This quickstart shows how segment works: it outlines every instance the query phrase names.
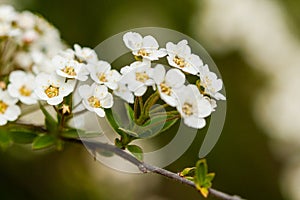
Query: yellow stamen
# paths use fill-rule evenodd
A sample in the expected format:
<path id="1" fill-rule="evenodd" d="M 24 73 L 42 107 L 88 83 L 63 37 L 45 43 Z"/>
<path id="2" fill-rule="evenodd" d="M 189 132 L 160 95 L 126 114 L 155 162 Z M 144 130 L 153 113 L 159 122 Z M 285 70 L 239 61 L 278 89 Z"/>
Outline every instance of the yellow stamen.
<path id="1" fill-rule="evenodd" d="M 67 66 L 63 69 L 62 70 L 63 72 L 71 76 L 76 76 L 77 75 L 74 68 L 72 67 Z"/>
<path id="2" fill-rule="evenodd" d="M 144 72 L 136 72 L 136 80 L 144 83 L 145 82 L 149 79 L 149 76 Z"/>
<path id="3" fill-rule="evenodd" d="M 192 105 L 188 103 L 184 103 L 183 107 L 182 108 L 183 113 L 188 116 L 191 116 L 193 113 L 192 109 Z"/>
<path id="4" fill-rule="evenodd" d="M 27 85 L 22 85 L 24 86 L 20 87 L 19 92 L 22 96 L 26 96 L 27 97 L 31 95 L 32 94 L 32 90 L 29 89 L 25 86 Z"/>
<path id="5" fill-rule="evenodd" d="M 160 85 L 161 89 L 161 92 L 164 93 L 169 96 L 171 95 L 171 87 L 170 87 L 164 83 L 161 83 Z"/>
<path id="6" fill-rule="evenodd" d="M 102 82 L 106 82 L 109 80 L 106 79 L 106 75 L 104 73 L 100 73 L 98 77 L 98 79 Z"/>
<path id="7" fill-rule="evenodd" d="M 59 95 L 59 87 L 57 87 L 50 85 L 45 91 L 46 95 L 50 98 L 51 98 L 55 97 Z"/>
<path id="8" fill-rule="evenodd" d="M 8 105 L 1 100 L 0 101 L 0 114 L 4 114 L 6 111 L 8 107 Z"/>
<path id="9" fill-rule="evenodd" d="M 91 107 L 98 108 L 102 107 L 101 106 L 100 100 L 94 96 L 92 96 L 88 98 L 88 101 Z"/>
<path id="10" fill-rule="evenodd" d="M 144 57 L 145 56 L 149 56 L 149 53 L 144 49 L 140 49 L 137 54 L 140 56 Z"/>
<path id="11" fill-rule="evenodd" d="M 184 68 L 186 64 L 184 59 L 179 57 L 176 55 L 173 60 L 175 64 L 177 64 L 180 68 Z"/>

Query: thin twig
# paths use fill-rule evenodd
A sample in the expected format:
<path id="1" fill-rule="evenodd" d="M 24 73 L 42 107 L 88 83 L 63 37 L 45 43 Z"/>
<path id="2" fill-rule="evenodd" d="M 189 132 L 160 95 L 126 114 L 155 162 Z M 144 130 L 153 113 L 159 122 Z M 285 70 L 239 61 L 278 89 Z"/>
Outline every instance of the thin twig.
<path id="1" fill-rule="evenodd" d="M 177 174 L 161 168 L 142 162 L 136 158 L 132 155 L 117 147 L 113 145 L 99 142 L 88 141 L 84 140 L 80 141 L 79 139 L 69 139 L 63 138 L 64 140 L 77 143 L 83 143 L 94 151 L 98 150 L 99 149 L 111 152 L 128 161 L 138 167 L 138 168 L 142 173 L 146 173 L 150 172 L 158 174 L 171 179 L 192 187 L 196 189 L 196 187 L 195 183 L 182 177 Z M 230 195 L 215 189 L 210 188 L 209 191 L 211 195 L 220 199 L 225 200 L 242 200 L 242 198 L 238 196 L 234 195 Z"/>

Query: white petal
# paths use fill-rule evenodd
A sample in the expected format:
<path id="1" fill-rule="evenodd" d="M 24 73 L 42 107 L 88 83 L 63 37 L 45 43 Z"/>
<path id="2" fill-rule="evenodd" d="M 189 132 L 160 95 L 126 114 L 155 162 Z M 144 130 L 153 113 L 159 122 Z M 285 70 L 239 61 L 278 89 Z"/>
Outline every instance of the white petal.
<path id="1" fill-rule="evenodd" d="M 106 86 L 102 85 L 97 85 L 96 87 L 95 85 L 94 94 L 94 95 L 98 98 L 102 99 L 106 97 L 108 94 L 108 88 Z"/>
<path id="2" fill-rule="evenodd" d="M 13 121 L 17 119 L 21 112 L 20 108 L 19 107 L 15 105 L 12 105 L 8 107 L 5 113 L 4 117 L 9 121 Z"/>
<path id="3" fill-rule="evenodd" d="M 78 90 L 79 92 L 79 96 L 80 94 L 81 98 L 85 98 L 92 95 L 94 93 L 91 91 L 91 87 L 88 85 L 81 85 Z"/>
<path id="4" fill-rule="evenodd" d="M 202 118 L 206 117 L 210 115 L 212 111 L 212 108 L 210 103 L 207 99 L 203 98 L 201 99 L 195 99 L 196 102 L 197 100 L 197 106 L 198 112 L 197 116 Z"/>
<path id="5" fill-rule="evenodd" d="M 185 76 L 180 70 L 176 69 L 171 69 L 167 72 L 166 77 L 166 84 L 172 87 L 173 88 L 177 88 L 182 86 L 185 82 Z"/>
<path id="6" fill-rule="evenodd" d="M 159 64 L 157 64 L 153 71 L 153 75 L 152 77 L 156 84 L 159 84 L 163 82 L 165 78 L 166 71 L 163 65 Z"/>
<path id="7" fill-rule="evenodd" d="M 124 44 L 125 42 L 126 47 L 132 50 L 140 49 L 141 48 L 143 39 L 141 35 L 137 33 L 133 32 L 129 32 L 125 34 L 124 34 L 123 38 Z"/>
<path id="8" fill-rule="evenodd" d="M 184 118 L 184 123 L 188 126 L 193 128 L 200 129 L 204 127 L 205 127 L 206 123 L 205 119 L 201 118 L 197 118 L 193 116 L 188 117 Z"/>
<path id="9" fill-rule="evenodd" d="M 143 96 L 147 89 L 147 87 L 142 85 L 142 86 L 138 88 L 135 90 L 134 91 L 134 95 L 137 96 Z"/>
<path id="10" fill-rule="evenodd" d="M 162 100 L 163 100 L 169 105 L 173 107 L 177 106 L 178 102 L 177 99 L 176 99 L 172 96 L 167 95 L 163 93 L 162 94 L 160 90 L 160 95 Z"/>
<path id="11" fill-rule="evenodd" d="M 63 100 L 63 96 L 57 96 L 52 98 L 51 98 L 47 100 L 47 103 L 51 105 L 56 105 L 60 104 Z"/>
<path id="12" fill-rule="evenodd" d="M 99 117 L 105 117 L 105 113 L 103 109 L 101 108 L 95 108 L 94 111 Z"/>
<path id="13" fill-rule="evenodd" d="M 0 126 L 2 126 L 6 124 L 7 124 L 7 119 L 4 118 L 3 115 L 0 115 Z"/>
<path id="14" fill-rule="evenodd" d="M 147 35 L 149 36 L 145 36 L 143 39 L 143 49 L 144 47 L 147 51 L 150 47 L 150 49 L 155 48 L 153 49 L 158 49 L 159 47 L 159 46 L 156 40 L 153 36 Z"/>
<path id="15" fill-rule="evenodd" d="M 101 106 L 104 108 L 111 108 L 113 105 L 113 97 L 109 92 L 106 97 L 101 101 Z"/>

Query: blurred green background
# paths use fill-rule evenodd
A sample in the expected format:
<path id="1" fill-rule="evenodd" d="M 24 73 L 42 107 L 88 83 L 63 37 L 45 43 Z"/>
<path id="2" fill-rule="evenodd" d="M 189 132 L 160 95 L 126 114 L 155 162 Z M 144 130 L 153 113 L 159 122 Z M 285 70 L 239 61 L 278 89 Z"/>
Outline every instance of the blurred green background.
<path id="1" fill-rule="evenodd" d="M 108 200 L 112 199 L 123 200 L 176 200 L 185 199 L 194 200 L 203 198 L 195 190 L 176 182 L 154 175 L 141 175 L 123 174 L 108 168 L 95 161 L 85 149 L 75 145 L 67 145 L 64 151 L 60 152 L 51 151 L 41 152 L 32 152 L 29 148 L 22 146 L 15 146 L 4 152 L 0 152 L 0 189 L 1 199 L 99 199 Z M 213 183 L 213 187 L 226 192 L 239 195 L 247 199 L 260 200 L 278 200 L 285 199 L 281 193 L 279 177 L 284 163 L 271 153 L 269 143 L 270 139 L 256 123 L 253 112 L 253 102 L 256 96 L 256 90 L 269 82 L 265 75 L 256 70 L 247 62 L 238 50 L 229 50 L 223 53 L 208 50 L 220 70 L 226 88 L 227 104 L 227 116 L 224 129 L 219 141 L 207 158 L 210 171 L 216 172 L 216 177 Z M 166 0 L 138 1 L 132 0 L 91 0 L 87 1 L 73 0 L 53 0 L 49 1 L 35 0 L 22 0 L 10 2 L 20 10 L 27 9 L 41 14 L 59 29 L 64 40 L 69 44 L 79 43 L 84 46 L 94 47 L 107 38 L 117 33 L 133 28 L 151 26 L 163 27 L 173 29 L 188 35 L 199 41 L 206 48 L 207 41 L 196 30 L 200 24 L 200 20 L 206 20 L 194 17 L 206 10 L 201 0 L 170 1 Z M 199 143 L 196 139 L 184 156 L 166 168 L 173 171 L 178 171 L 188 166 L 194 165 L 198 158 Z M 290 27 L 299 32 L 297 28 L 300 24 L 299 1 L 292 0 L 284 1 L 280 0 L 280 5 L 289 12 Z"/>

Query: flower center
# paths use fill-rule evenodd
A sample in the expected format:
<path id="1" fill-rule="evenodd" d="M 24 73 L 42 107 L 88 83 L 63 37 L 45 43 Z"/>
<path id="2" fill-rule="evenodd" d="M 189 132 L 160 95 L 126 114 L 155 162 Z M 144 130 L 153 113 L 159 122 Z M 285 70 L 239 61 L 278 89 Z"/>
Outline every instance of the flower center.
<path id="1" fill-rule="evenodd" d="M 145 56 L 149 56 L 149 53 L 144 49 L 140 49 L 137 54 L 140 56 L 144 57 Z"/>
<path id="2" fill-rule="evenodd" d="M 8 105 L 1 100 L 0 101 L 0 114 L 4 114 L 6 111 L 8 107 Z"/>
<path id="3" fill-rule="evenodd" d="M 175 64 L 177 64 L 180 68 L 184 68 L 185 66 L 185 60 L 184 59 L 179 57 L 176 55 L 173 60 Z"/>
<path id="4" fill-rule="evenodd" d="M 45 91 L 46 95 L 50 98 L 51 98 L 55 97 L 59 95 L 59 87 L 57 87 L 50 85 Z"/>
<path id="5" fill-rule="evenodd" d="M 136 72 L 136 80 L 144 83 L 145 82 L 149 79 L 149 76 L 144 72 Z"/>
<path id="6" fill-rule="evenodd" d="M 71 76 L 76 76 L 77 75 L 74 68 L 72 67 L 67 66 L 63 69 L 62 70 L 63 72 Z"/>
<path id="7" fill-rule="evenodd" d="M 104 73 L 100 73 L 98 77 L 99 81 L 103 82 L 107 82 L 109 80 L 106 79 L 106 75 Z"/>
<path id="8" fill-rule="evenodd" d="M 27 85 L 24 85 L 20 87 L 19 92 L 22 96 L 26 96 L 27 97 L 31 95 L 32 94 L 32 90 L 29 89 L 25 86 Z"/>
<path id="9" fill-rule="evenodd" d="M 161 83 L 160 85 L 162 93 L 164 93 L 169 96 L 171 95 L 171 87 L 170 87 L 164 83 Z"/>
<path id="10" fill-rule="evenodd" d="M 102 107 L 101 106 L 100 100 L 94 96 L 92 96 L 88 98 L 88 101 L 91 107 L 98 108 Z"/>
<path id="11" fill-rule="evenodd" d="M 191 116 L 193 114 L 192 105 L 188 103 L 184 103 L 184 104 L 182 108 L 183 113 L 188 116 Z"/>

